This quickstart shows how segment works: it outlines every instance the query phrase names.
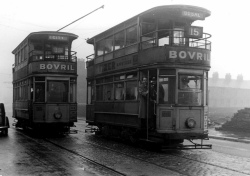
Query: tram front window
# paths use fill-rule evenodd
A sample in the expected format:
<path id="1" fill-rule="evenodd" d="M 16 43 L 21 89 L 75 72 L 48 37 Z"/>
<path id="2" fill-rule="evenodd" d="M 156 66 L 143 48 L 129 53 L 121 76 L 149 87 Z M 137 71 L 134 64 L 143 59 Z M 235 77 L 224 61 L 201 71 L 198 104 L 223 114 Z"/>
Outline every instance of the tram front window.
<path id="1" fill-rule="evenodd" d="M 194 105 L 198 106 L 201 105 L 202 91 L 201 84 L 202 78 L 201 76 L 187 75 L 181 75 L 179 76 L 178 85 L 178 104 L 185 105 Z"/>
<path id="2" fill-rule="evenodd" d="M 48 84 L 47 91 L 47 102 L 68 102 L 68 91 L 69 93 L 68 89 L 69 85 L 68 81 L 53 81 L 55 80 L 51 81 L 49 79 L 47 86 Z"/>

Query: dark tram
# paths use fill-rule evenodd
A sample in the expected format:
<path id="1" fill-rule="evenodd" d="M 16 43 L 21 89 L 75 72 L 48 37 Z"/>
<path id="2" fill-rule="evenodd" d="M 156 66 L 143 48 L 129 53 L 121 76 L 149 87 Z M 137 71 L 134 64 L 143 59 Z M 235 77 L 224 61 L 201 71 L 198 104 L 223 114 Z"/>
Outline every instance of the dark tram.
<path id="1" fill-rule="evenodd" d="M 15 63 L 13 66 L 13 118 L 17 119 L 16 127 L 21 127 L 25 129 L 30 128 L 43 131 L 52 130 L 63 132 L 67 132 L 74 124 L 77 120 L 77 102 L 76 98 L 77 70 L 77 61 L 76 52 L 71 50 L 72 41 L 79 37 L 75 34 L 60 32 L 46 32 L 35 32 L 28 35 L 12 52 L 15 56 Z"/>
<path id="2" fill-rule="evenodd" d="M 95 53 L 87 57 L 87 103 L 86 122 L 89 124 L 90 130 L 95 131 L 105 136 L 110 136 L 119 137 L 130 140 L 131 142 L 142 141 L 147 141 L 167 146 L 179 146 L 191 148 L 211 148 L 210 144 L 204 145 L 203 141 L 208 139 L 207 117 L 208 115 L 208 72 L 210 68 L 210 55 L 211 49 L 210 34 L 203 32 L 203 27 L 199 26 L 193 25 L 194 21 L 203 20 L 210 16 L 211 12 L 204 8 L 186 5 L 168 5 L 153 8 L 139 14 L 93 37 L 87 40 L 87 43 L 93 45 Z M 182 145 L 185 139 L 191 141 L 193 145 Z M 198 139 L 202 142 L 194 143 Z"/>

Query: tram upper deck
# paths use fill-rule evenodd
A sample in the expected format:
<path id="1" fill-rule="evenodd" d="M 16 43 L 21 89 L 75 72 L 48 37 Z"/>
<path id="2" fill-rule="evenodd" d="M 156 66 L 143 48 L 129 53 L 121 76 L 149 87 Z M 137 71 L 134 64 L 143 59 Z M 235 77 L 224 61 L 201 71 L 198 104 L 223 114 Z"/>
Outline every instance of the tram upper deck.
<path id="1" fill-rule="evenodd" d="M 72 41 L 79 37 L 75 34 L 62 32 L 44 31 L 41 32 L 34 32 L 29 34 L 12 52 L 15 56 L 15 64 L 13 64 L 13 81 L 15 81 L 31 74 L 40 73 L 58 73 L 65 74 L 63 73 L 72 74 L 77 74 L 76 65 L 77 59 L 76 52 L 71 50 Z"/>
<path id="2" fill-rule="evenodd" d="M 211 42 L 208 40 L 212 35 L 203 32 L 203 28 L 198 26 L 192 26 L 192 23 L 197 20 L 205 20 L 206 17 L 210 16 L 211 12 L 204 8 L 186 5 L 169 5 L 165 6 L 161 6 L 150 9 L 131 18 L 87 40 L 88 43 L 94 45 L 95 53 L 87 57 L 88 78 L 112 71 L 120 70 L 129 68 L 138 67 L 149 64 L 150 65 L 159 63 L 178 64 L 187 65 L 185 64 L 201 66 L 205 69 L 209 70 L 210 66 L 210 60 Z"/>

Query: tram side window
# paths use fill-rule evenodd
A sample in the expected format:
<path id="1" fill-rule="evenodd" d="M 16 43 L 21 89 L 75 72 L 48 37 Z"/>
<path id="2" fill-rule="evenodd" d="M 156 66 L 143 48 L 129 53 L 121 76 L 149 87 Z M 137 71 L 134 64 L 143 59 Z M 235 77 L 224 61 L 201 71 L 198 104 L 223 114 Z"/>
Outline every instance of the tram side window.
<path id="1" fill-rule="evenodd" d="M 138 96 L 137 83 L 137 81 L 128 81 L 126 84 L 126 100 L 136 100 Z"/>
<path id="2" fill-rule="evenodd" d="M 14 84 L 14 100 L 27 100 L 28 98 L 28 87 L 27 80 L 25 80 Z"/>
<path id="3" fill-rule="evenodd" d="M 87 104 L 92 104 L 94 99 L 94 91 L 93 82 L 88 82 L 88 86 L 87 91 L 88 97 Z"/>
<path id="4" fill-rule="evenodd" d="M 98 101 L 102 101 L 103 99 L 103 85 L 99 85 L 97 86 L 96 87 L 96 100 Z"/>
<path id="5" fill-rule="evenodd" d="M 124 100 L 124 82 L 119 82 L 121 83 L 116 83 L 115 86 L 115 91 L 114 89 L 115 93 L 115 100 Z"/>
<path id="6" fill-rule="evenodd" d="M 45 82 L 36 82 L 35 85 L 35 102 L 45 102 Z"/>
<path id="7" fill-rule="evenodd" d="M 114 84 L 106 84 L 108 85 L 104 85 L 104 99 L 105 101 L 114 100 L 113 85 Z"/>

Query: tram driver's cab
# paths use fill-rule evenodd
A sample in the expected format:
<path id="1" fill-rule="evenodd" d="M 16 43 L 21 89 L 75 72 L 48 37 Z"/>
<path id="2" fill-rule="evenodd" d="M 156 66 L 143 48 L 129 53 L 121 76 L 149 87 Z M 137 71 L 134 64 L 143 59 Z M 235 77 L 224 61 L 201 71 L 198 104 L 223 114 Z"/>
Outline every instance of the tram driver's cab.
<path id="1" fill-rule="evenodd" d="M 149 123 L 153 117 L 156 121 L 155 125 L 156 124 L 155 128 L 158 132 L 163 131 L 183 128 L 187 128 L 180 123 L 189 117 L 192 117 L 197 121 L 195 122 L 200 124 L 199 128 L 202 128 L 202 114 L 204 114 L 204 107 L 208 107 L 207 98 L 207 72 L 202 70 L 177 69 L 158 69 L 153 72 L 157 75 L 152 77 L 153 70 L 149 70 L 148 74 L 149 76 L 148 82 L 149 82 L 148 113 Z"/>

